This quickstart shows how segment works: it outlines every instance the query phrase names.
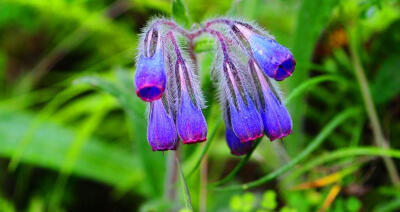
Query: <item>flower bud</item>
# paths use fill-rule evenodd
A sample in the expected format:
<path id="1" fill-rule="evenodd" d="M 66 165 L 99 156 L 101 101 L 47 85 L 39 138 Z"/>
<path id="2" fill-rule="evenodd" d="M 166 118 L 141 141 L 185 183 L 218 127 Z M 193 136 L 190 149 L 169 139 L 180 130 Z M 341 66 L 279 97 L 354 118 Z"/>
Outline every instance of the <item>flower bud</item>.
<path id="1" fill-rule="evenodd" d="M 207 125 L 198 102 L 196 102 L 196 98 L 190 96 L 190 92 L 194 97 L 195 93 L 192 86 L 193 80 L 189 71 L 183 61 L 178 60 L 176 64 L 176 76 L 178 77 L 178 81 L 180 85 L 180 89 L 178 93 L 178 106 L 176 119 L 177 129 L 179 136 L 184 144 L 201 142 L 206 140 L 207 132 Z"/>
<path id="2" fill-rule="evenodd" d="M 278 81 L 283 80 L 288 77 L 292 74 L 295 68 L 296 62 L 293 57 L 292 53 L 286 48 L 278 43 L 272 38 L 263 36 L 250 26 L 250 25 L 239 23 L 238 22 L 232 26 L 234 32 L 239 39 L 240 40 L 247 39 L 247 45 L 249 46 L 252 57 L 255 59 L 266 75 Z"/>
<path id="3" fill-rule="evenodd" d="M 177 143 L 178 138 L 173 118 L 167 111 L 162 99 L 160 99 L 150 103 L 150 110 L 148 126 L 147 131 L 147 135 L 148 141 L 153 151 L 157 151 L 174 150 L 177 148 L 178 142 Z"/>
<path id="4" fill-rule="evenodd" d="M 228 96 L 227 100 L 228 104 L 228 114 L 232 127 L 232 129 L 235 134 L 240 140 L 242 142 L 246 142 L 251 141 L 263 136 L 263 127 L 262 120 L 253 101 L 247 92 L 242 85 L 239 75 L 234 65 L 229 62 L 224 62 L 224 72 L 227 77 L 227 80 L 230 85 L 232 91 L 231 92 L 232 96 Z"/>
<path id="5" fill-rule="evenodd" d="M 273 86 L 268 79 L 260 69 L 254 61 L 250 61 L 249 64 L 255 83 L 261 93 L 259 96 L 260 112 L 263 122 L 265 134 L 268 136 L 271 141 L 284 137 L 292 133 L 292 121 L 290 115 L 285 107 L 275 93 L 274 94 Z"/>
<path id="6" fill-rule="evenodd" d="M 162 46 L 160 41 L 160 37 L 156 29 L 151 29 L 146 35 L 144 42 L 144 51 L 145 52 L 141 51 L 137 61 L 137 67 L 134 82 L 135 80 L 136 92 L 137 94 L 143 101 L 150 102 L 161 98 L 166 86 L 166 78 L 164 62 L 164 58 Z"/>
<path id="7" fill-rule="evenodd" d="M 226 126 L 226 130 L 225 134 L 227 143 L 229 148 L 230 148 L 231 154 L 239 156 L 244 155 L 251 151 L 254 145 L 254 142 L 246 142 L 244 143 L 240 141 L 240 140 L 235 134 L 232 129 L 228 126 Z"/>

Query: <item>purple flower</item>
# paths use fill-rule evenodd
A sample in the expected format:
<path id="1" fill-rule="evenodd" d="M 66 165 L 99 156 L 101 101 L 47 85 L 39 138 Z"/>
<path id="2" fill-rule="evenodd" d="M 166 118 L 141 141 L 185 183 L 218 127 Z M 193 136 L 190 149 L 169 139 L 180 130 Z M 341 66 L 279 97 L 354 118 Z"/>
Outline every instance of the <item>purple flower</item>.
<path id="1" fill-rule="evenodd" d="M 178 138 L 173 118 L 167 111 L 162 99 L 160 99 L 150 103 L 150 110 L 148 126 L 147 133 L 147 137 L 150 145 L 153 151 L 157 151 L 174 150 L 177 148 L 178 142 L 177 143 Z"/>
<path id="2" fill-rule="evenodd" d="M 234 26 L 236 27 L 235 34 L 241 39 L 239 40 L 244 40 L 243 37 L 247 40 L 251 53 L 254 58 L 265 73 L 270 77 L 276 80 L 280 81 L 292 75 L 295 68 L 296 62 L 293 57 L 292 53 L 286 48 L 275 41 L 274 39 L 260 35 L 256 30 L 246 24 L 236 23 Z"/>
<path id="3" fill-rule="evenodd" d="M 176 119 L 177 129 L 179 136 L 184 144 L 201 142 L 206 140 L 207 132 L 207 126 L 206 121 L 202 113 L 199 103 L 194 97 L 194 93 L 192 85 L 193 79 L 194 78 L 190 77 L 192 73 L 188 70 L 182 60 L 177 60 L 176 67 L 176 75 L 178 79 L 180 85 L 180 89 L 178 93 L 178 104 Z M 193 99 L 190 95 L 189 92 L 193 94 Z"/>
<path id="4" fill-rule="evenodd" d="M 199 83 L 195 52 L 192 45 L 196 38 L 202 34 L 207 33 L 215 37 L 220 44 L 220 48 L 216 47 L 216 52 L 213 71 L 211 75 L 218 84 L 219 98 L 221 100 L 226 128 L 225 136 L 232 154 L 237 155 L 246 154 L 254 148 L 254 140 L 266 134 L 271 141 L 289 135 L 292 131 L 292 123 L 291 118 L 269 78 L 280 81 L 288 77 L 293 73 L 296 63 L 291 52 L 262 30 L 249 24 L 229 19 L 216 19 L 205 23 L 201 28 L 191 31 L 182 28 L 174 22 L 166 19 L 155 19 L 148 27 L 145 34 L 141 37 L 138 50 L 137 67 L 134 79 L 137 95 L 143 100 L 149 103 L 150 109 L 147 133 L 148 141 L 153 151 L 176 150 L 179 138 L 184 144 L 201 142 L 207 140 L 207 124 L 202 110 L 205 106 Z M 188 52 L 181 51 L 182 45 L 186 40 Z"/>
<path id="5" fill-rule="evenodd" d="M 249 62 L 250 69 L 259 91 L 262 93 L 259 95 L 260 113 L 263 120 L 265 134 L 268 136 L 271 141 L 284 137 L 292 133 L 292 121 L 290 115 L 285 107 L 277 96 L 272 89 L 273 87 L 258 66 L 253 60 Z"/>
<path id="6" fill-rule="evenodd" d="M 251 151 L 254 145 L 254 142 L 244 142 L 246 143 L 241 142 L 239 138 L 238 138 L 230 127 L 226 123 L 226 129 L 225 134 L 227 143 L 229 148 L 230 148 L 231 154 L 239 156 L 246 154 Z"/>
<path id="7" fill-rule="evenodd" d="M 263 136 L 263 125 L 262 120 L 253 101 L 248 94 L 246 90 L 243 89 L 243 86 L 238 73 L 233 63 L 229 62 L 224 62 L 224 72 L 226 76 L 227 80 L 230 85 L 228 86 L 231 90 L 231 95 L 228 95 L 227 102 L 228 102 L 227 111 L 234 134 L 239 138 L 241 142 L 246 142 L 251 141 Z"/>
<path id="8" fill-rule="evenodd" d="M 134 80 L 135 82 L 137 95 L 143 100 L 147 102 L 150 102 L 161 98 L 166 86 L 166 78 L 162 46 L 160 40 L 157 30 L 151 29 L 146 35 L 144 42 L 144 47 L 141 52 L 137 61 L 137 67 Z"/>

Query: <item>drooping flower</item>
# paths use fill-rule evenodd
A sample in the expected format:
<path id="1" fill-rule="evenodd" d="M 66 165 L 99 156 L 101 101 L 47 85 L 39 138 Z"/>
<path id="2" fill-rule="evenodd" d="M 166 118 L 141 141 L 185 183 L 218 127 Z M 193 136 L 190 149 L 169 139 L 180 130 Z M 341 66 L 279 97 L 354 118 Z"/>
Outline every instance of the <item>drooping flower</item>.
<path id="1" fill-rule="evenodd" d="M 227 108 L 230 121 L 234 134 L 239 138 L 241 142 L 246 142 L 255 140 L 263 135 L 263 125 L 262 120 L 258 111 L 253 101 L 250 97 L 246 90 L 244 90 L 239 74 L 235 67 L 233 63 L 229 61 L 225 61 L 223 66 L 223 70 L 228 87 L 226 97 L 228 105 Z"/>
<path id="2" fill-rule="evenodd" d="M 254 145 L 254 142 L 250 141 L 251 142 L 241 142 L 240 140 L 235 134 L 232 129 L 229 118 L 226 111 L 224 114 L 225 126 L 226 127 L 225 132 L 225 136 L 227 144 L 231 152 L 231 154 L 239 156 L 246 154 L 251 151 Z"/>
<path id="3" fill-rule="evenodd" d="M 225 135 L 228 146 L 230 148 L 231 154 L 239 156 L 244 155 L 251 151 L 254 145 L 254 142 L 241 142 L 239 138 L 234 134 L 233 130 L 228 127 L 226 127 Z"/>
<path id="4" fill-rule="evenodd" d="M 177 143 L 178 138 L 175 126 L 174 121 L 169 109 L 167 112 L 167 105 L 163 104 L 163 99 L 159 99 L 154 101 L 150 103 L 150 109 L 148 125 L 147 131 L 147 135 L 148 141 L 153 151 L 157 151 L 174 150 L 177 148 L 178 142 Z"/>
<path id="5" fill-rule="evenodd" d="M 226 129 L 225 136 L 232 154 L 237 155 L 246 154 L 254 148 L 254 140 L 266 134 L 272 140 L 281 138 L 291 133 L 292 123 L 289 113 L 283 105 L 280 98 L 268 77 L 278 80 L 283 80 L 291 75 L 295 67 L 295 61 L 289 50 L 279 44 L 265 32 L 249 24 L 233 20 L 223 19 L 207 22 L 201 29 L 191 32 L 179 27 L 175 22 L 164 19 L 156 19 L 150 25 L 140 42 L 135 79 L 136 93 L 142 100 L 149 102 L 150 108 L 147 137 L 153 151 L 173 150 L 177 148 L 179 138 L 185 144 L 205 141 L 207 136 L 207 124 L 202 112 L 204 102 L 199 83 L 196 66 L 190 64 L 196 61 L 196 57 L 191 46 L 195 38 L 201 34 L 206 33 L 215 36 L 221 45 L 217 50 L 213 75 L 217 77 L 220 100 L 223 104 Z M 182 54 L 180 43 L 176 42 L 175 36 L 188 40 L 190 57 Z"/>
<path id="6" fill-rule="evenodd" d="M 295 68 L 296 62 L 293 57 L 292 53 L 285 47 L 276 42 L 272 37 L 267 37 L 262 35 L 256 30 L 254 28 L 247 24 L 236 22 L 232 27 L 234 34 L 238 37 L 241 42 L 245 42 L 244 46 L 247 46 L 252 56 L 267 75 L 275 80 L 280 81 L 292 75 Z"/>
<path id="7" fill-rule="evenodd" d="M 284 137 L 292 133 L 292 121 L 290 115 L 285 107 L 279 98 L 278 94 L 274 92 L 273 86 L 269 80 L 260 69 L 256 63 L 252 59 L 249 62 L 249 68 L 253 77 L 256 86 L 259 93 L 259 102 L 260 106 L 259 108 L 261 116 L 263 120 L 264 127 L 264 131 L 271 141 Z"/>
<path id="8" fill-rule="evenodd" d="M 144 41 L 143 48 L 139 50 L 140 52 L 137 62 L 137 67 L 134 80 L 135 82 L 137 95 L 143 100 L 147 102 L 150 102 L 161 98 L 166 86 L 166 80 L 167 82 L 165 71 L 163 50 L 159 34 L 157 29 L 154 28 L 149 30 L 146 34 Z"/>
<path id="9" fill-rule="evenodd" d="M 206 121 L 202 113 L 199 100 L 200 97 L 196 98 L 192 83 L 194 79 L 190 70 L 188 70 L 182 58 L 178 58 L 177 62 L 175 67 L 177 80 L 179 84 L 177 110 L 176 119 L 177 129 L 179 136 L 184 144 L 201 142 L 206 140 L 207 132 L 207 126 Z"/>

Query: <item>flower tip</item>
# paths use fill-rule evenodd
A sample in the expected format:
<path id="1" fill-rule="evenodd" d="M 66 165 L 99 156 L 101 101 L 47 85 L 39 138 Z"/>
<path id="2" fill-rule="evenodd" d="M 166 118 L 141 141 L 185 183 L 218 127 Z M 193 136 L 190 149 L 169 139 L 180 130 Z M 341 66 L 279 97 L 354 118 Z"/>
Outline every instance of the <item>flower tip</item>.
<path id="1" fill-rule="evenodd" d="M 143 100 L 143 101 L 150 102 L 160 99 L 162 96 L 164 89 L 160 87 L 153 85 L 146 85 L 139 88 L 137 88 L 136 92 L 137 96 Z"/>
<path id="2" fill-rule="evenodd" d="M 241 156 L 246 154 L 252 150 L 254 144 L 255 143 L 251 142 L 242 143 L 238 137 L 234 134 L 233 130 L 227 127 L 226 130 L 225 134 L 227 143 L 230 149 L 231 154 L 238 156 Z"/>
<path id="3" fill-rule="evenodd" d="M 282 134 L 278 134 L 272 135 L 274 134 L 270 135 L 267 135 L 271 142 L 275 141 L 275 140 L 283 138 L 291 134 L 292 134 L 292 130 L 291 129 L 286 132 L 280 133 Z"/>
<path id="4" fill-rule="evenodd" d="M 290 50 L 276 42 L 275 40 L 264 37 L 260 35 L 255 34 L 251 36 L 249 40 L 254 58 L 258 63 L 262 69 L 269 77 L 273 78 L 278 81 L 281 81 L 290 76 L 291 76 L 295 68 L 296 63 Z"/>
<path id="5" fill-rule="evenodd" d="M 177 141 L 178 139 L 175 127 L 174 121 L 170 114 L 168 114 L 165 108 L 162 100 L 156 100 L 158 101 L 151 102 L 150 109 L 148 126 L 147 131 L 147 138 L 150 145 L 153 151 L 161 151 L 172 150 L 176 149 L 178 143 Z"/>
<path id="6" fill-rule="evenodd" d="M 256 139 L 263 135 L 263 121 L 254 104 L 250 97 L 247 97 L 247 106 L 243 100 L 239 93 L 236 97 L 237 99 L 238 109 L 234 103 L 229 103 L 230 111 L 230 116 L 232 128 L 233 131 L 240 141 L 241 143 L 245 143 Z"/>
<path id="7" fill-rule="evenodd" d="M 183 144 L 191 144 L 205 141 L 207 134 L 207 124 L 205 119 L 200 108 L 193 103 L 188 93 L 184 91 L 181 98 L 177 113 L 176 122 L 178 134 L 181 139 Z"/>
<path id="8" fill-rule="evenodd" d="M 243 143 L 250 142 L 262 137 L 262 136 L 265 134 L 261 133 L 257 135 L 256 135 L 253 137 L 248 137 L 244 139 L 241 139 L 240 142 Z"/>
<path id="9" fill-rule="evenodd" d="M 273 78 L 278 81 L 281 81 L 290 76 L 291 76 L 295 68 L 296 62 L 291 55 L 290 57 L 282 62 L 278 67 L 274 74 Z"/>
<path id="10" fill-rule="evenodd" d="M 186 140 L 182 140 L 182 143 L 185 144 L 192 144 L 204 142 L 208 139 L 205 137 L 201 137 L 199 138 L 190 139 Z"/>
<path id="11" fill-rule="evenodd" d="M 177 146 L 171 146 L 173 147 L 169 146 L 153 146 L 151 147 L 153 152 L 156 151 L 165 151 L 172 150 L 176 150 Z"/>
<path id="12" fill-rule="evenodd" d="M 160 99 L 165 89 L 166 85 L 167 77 L 164 68 L 163 56 L 161 51 L 157 51 L 152 57 L 147 57 L 144 55 L 140 56 L 137 62 L 137 67 L 136 72 L 134 77 L 134 81 L 136 89 L 136 93 L 138 97 L 140 97 L 143 101 L 150 102 Z"/>

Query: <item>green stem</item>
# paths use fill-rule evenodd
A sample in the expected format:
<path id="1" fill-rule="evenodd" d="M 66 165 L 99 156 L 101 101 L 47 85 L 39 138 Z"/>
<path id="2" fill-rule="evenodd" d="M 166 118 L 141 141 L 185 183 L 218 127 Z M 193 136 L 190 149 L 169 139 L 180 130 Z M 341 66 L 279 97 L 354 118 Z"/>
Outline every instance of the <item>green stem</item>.
<path id="1" fill-rule="evenodd" d="M 318 157 L 318 158 L 314 159 L 308 163 L 307 163 L 300 169 L 296 171 L 291 174 L 289 179 L 294 179 L 298 177 L 309 170 L 310 170 L 319 165 L 332 161 L 337 161 L 338 159 L 356 156 L 362 156 L 360 155 L 369 156 L 382 156 L 389 157 L 400 158 L 400 151 L 398 150 L 378 148 L 379 147 L 358 147 L 356 148 L 351 148 L 338 150 Z"/>
<path id="2" fill-rule="evenodd" d="M 359 55 L 357 51 L 357 40 L 358 40 L 356 32 L 354 28 L 353 30 L 348 30 L 348 34 L 350 39 L 350 53 L 352 62 L 356 77 L 360 87 L 360 91 L 363 99 L 365 108 L 371 123 L 371 125 L 374 137 L 375 145 L 382 148 L 388 149 L 389 145 L 383 135 L 382 129 L 379 121 L 377 113 L 375 109 L 369 89 L 368 81 L 365 75 L 364 70 L 360 61 Z M 400 178 L 398 173 L 397 173 L 395 165 L 391 158 L 383 157 L 384 162 L 387 169 L 392 182 L 396 187 L 400 186 Z"/>
<path id="3" fill-rule="evenodd" d="M 305 91 L 306 90 L 311 87 L 322 82 L 327 81 L 341 82 L 342 83 L 346 82 L 346 79 L 343 78 L 338 76 L 332 75 L 323 75 L 321 76 L 315 77 L 311 79 L 306 81 L 298 86 L 285 98 L 284 103 L 286 105 L 293 99 L 298 96 L 304 93 Z"/>
<path id="4" fill-rule="evenodd" d="M 187 176 L 188 178 L 192 176 L 199 167 L 203 158 L 208 151 L 210 146 L 213 141 L 217 130 L 221 121 L 221 119 L 219 119 L 216 123 L 214 127 L 209 135 L 209 138 L 208 138 L 206 143 L 201 153 L 201 154 L 197 160 L 195 165 L 191 170 Z"/>
<path id="5" fill-rule="evenodd" d="M 233 178 L 242 168 L 247 162 L 250 158 L 252 154 L 257 147 L 260 142 L 261 142 L 262 138 L 260 138 L 255 141 L 253 149 L 248 153 L 247 153 L 245 157 L 241 159 L 239 163 L 226 177 L 219 181 L 214 183 L 210 184 L 210 186 L 218 186 L 226 183 L 233 179 Z"/>
<path id="6" fill-rule="evenodd" d="M 189 190 L 185 179 L 184 174 L 181 167 L 180 162 L 178 158 L 176 158 L 176 162 L 178 169 L 183 192 L 182 192 L 184 200 L 185 206 L 186 209 L 193 210 L 191 202 L 191 198 Z"/>
<path id="7" fill-rule="evenodd" d="M 176 197 L 176 191 L 175 187 L 177 179 L 178 169 L 176 161 L 179 156 L 180 147 L 175 151 L 171 151 L 167 153 L 168 155 L 167 166 L 166 164 L 167 170 L 164 192 L 164 198 L 169 201 L 175 201 Z"/>
<path id="8" fill-rule="evenodd" d="M 223 188 L 216 188 L 219 190 L 244 190 L 258 186 L 263 184 L 281 175 L 286 172 L 292 168 L 297 164 L 302 161 L 314 151 L 333 131 L 337 127 L 343 122 L 347 119 L 359 113 L 359 108 L 349 108 L 339 114 L 330 121 L 314 139 L 300 154 L 285 165 L 271 173 L 266 175 L 259 179 L 246 184 L 230 186 Z"/>

